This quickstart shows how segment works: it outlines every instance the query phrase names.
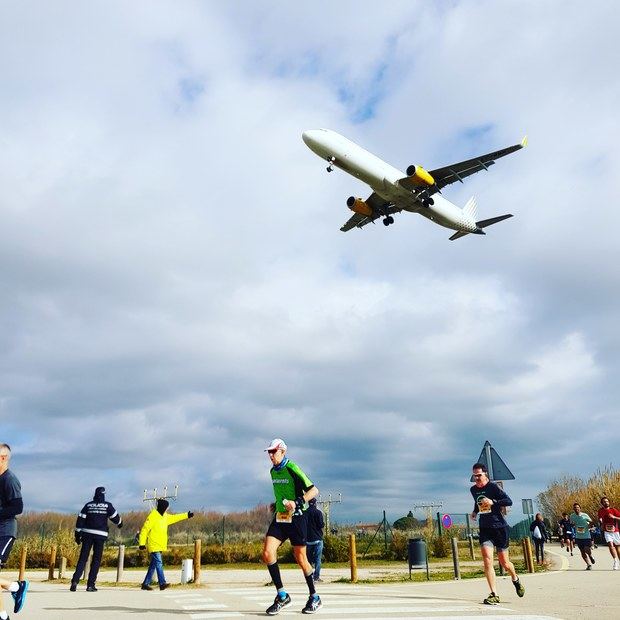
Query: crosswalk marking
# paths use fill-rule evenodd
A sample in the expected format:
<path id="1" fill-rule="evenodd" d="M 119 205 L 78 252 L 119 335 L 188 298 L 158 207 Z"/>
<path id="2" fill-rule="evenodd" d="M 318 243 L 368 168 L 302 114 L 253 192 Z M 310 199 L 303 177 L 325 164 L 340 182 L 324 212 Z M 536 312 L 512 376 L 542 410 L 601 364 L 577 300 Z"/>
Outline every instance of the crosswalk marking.
<path id="1" fill-rule="evenodd" d="M 193 620 L 207 620 L 212 619 L 214 620 L 228 618 L 235 618 L 244 617 L 244 614 L 237 612 L 225 612 L 223 613 L 212 613 L 190 614 L 189 617 Z"/>

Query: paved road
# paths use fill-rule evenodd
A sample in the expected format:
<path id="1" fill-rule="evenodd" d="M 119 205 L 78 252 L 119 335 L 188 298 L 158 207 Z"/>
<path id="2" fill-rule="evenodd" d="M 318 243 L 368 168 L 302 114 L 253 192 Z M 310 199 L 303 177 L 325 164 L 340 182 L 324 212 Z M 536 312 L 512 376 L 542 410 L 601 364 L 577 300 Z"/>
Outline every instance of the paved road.
<path id="1" fill-rule="evenodd" d="M 480 602 L 487 593 L 486 583 L 479 579 L 456 582 L 404 583 L 368 585 L 327 582 L 319 585 L 324 607 L 319 613 L 321 617 L 342 620 L 361 618 L 365 620 L 384 618 L 414 618 L 418 620 L 434 618 L 502 620 L 527 620 L 576 619 L 617 620 L 620 616 L 620 571 L 611 571 L 611 559 L 606 547 L 595 550 L 596 566 L 586 573 L 582 559 L 576 555 L 572 558 L 553 545 L 549 550 L 556 555 L 558 570 L 538 575 L 524 575 L 522 579 L 527 591 L 523 600 L 517 597 L 507 577 L 498 580 L 498 593 L 502 600 L 501 606 L 487 607 Z M 69 592 L 66 586 L 33 581 L 24 611 L 12 618 L 24 619 L 72 620 L 86 618 L 100 620 L 125 617 L 129 620 L 152 619 L 205 620 L 264 616 L 264 610 L 272 601 L 275 593 L 273 588 L 263 586 L 267 580 L 266 571 L 245 570 L 213 571 L 205 570 L 204 576 L 207 583 L 203 589 L 173 588 L 163 591 L 144 592 L 136 588 L 101 587 L 98 593 L 87 593 L 82 589 L 76 593 Z M 308 594 L 299 572 L 286 570 L 283 575 L 294 603 L 282 612 L 281 616 L 298 616 Z M 325 578 L 331 579 L 346 571 L 339 569 L 326 569 Z M 143 573 L 126 573 L 136 583 Z M 178 571 L 168 570 L 169 578 L 178 575 Z"/>

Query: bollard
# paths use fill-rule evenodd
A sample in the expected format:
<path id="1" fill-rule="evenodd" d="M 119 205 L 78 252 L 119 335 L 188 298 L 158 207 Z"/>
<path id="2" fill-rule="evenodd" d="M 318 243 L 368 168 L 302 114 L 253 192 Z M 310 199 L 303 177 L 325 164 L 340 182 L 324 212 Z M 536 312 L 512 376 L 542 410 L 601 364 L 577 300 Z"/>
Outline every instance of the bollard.
<path id="1" fill-rule="evenodd" d="M 530 556 L 528 552 L 528 548 L 529 538 L 522 538 L 522 544 L 523 554 L 525 565 L 527 572 L 533 572 L 533 568 L 530 563 Z"/>
<path id="2" fill-rule="evenodd" d="M 194 550 L 193 573 L 193 582 L 196 584 L 200 584 L 201 580 L 201 539 L 196 539 L 194 542 Z"/>
<path id="3" fill-rule="evenodd" d="M 121 544 L 118 549 L 117 569 L 116 578 L 116 582 L 117 584 L 121 582 L 123 574 L 124 566 L 125 549 L 125 545 Z"/>
<path id="4" fill-rule="evenodd" d="M 20 562 L 19 575 L 18 580 L 23 581 L 25 577 L 25 573 L 27 556 L 27 545 L 23 545 L 21 551 Z"/>
<path id="5" fill-rule="evenodd" d="M 471 533 L 468 537 L 469 542 L 469 546 L 471 558 L 473 560 L 476 560 L 474 548 L 473 536 Z"/>
<path id="6" fill-rule="evenodd" d="M 453 561 L 454 575 L 454 580 L 460 580 L 460 569 L 458 553 L 458 539 L 455 537 L 451 537 L 451 545 Z"/>
<path id="7" fill-rule="evenodd" d="M 56 560 L 57 550 L 57 546 L 58 545 L 54 544 L 51 549 L 49 565 L 48 574 L 48 580 L 54 580 L 54 575 Z"/>
<path id="8" fill-rule="evenodd" d="M 58 576 L 59 579 L 63 579 L 66 571 L 67 563 L 67 559 L 65 556 L 61 556 L 59 569 Z"/>
<path id="9" fill-rule="evenodd" d="M 349 534 L 349 551 L 350 561 L 351 583 L 357 583 L 358 578 L 357 575 L 357 568 L 356 545 L 355 534 Z"/>
<path id="10" fill-rule="evenodd" d="M 85 565 L 85 569 L 83 574 L 82 579 L 87 579 L 87 576 L 90 572 L 91 563 L 92 559 L 92 549 L 87 558 L 86 564 Z"/>
<path id="11" fill-rule="evenodd" d="M 529 537 L 528 537 L 524 539 L 525 541 L 525 546 L 527 554 L 527 560 L 528 572 L 533 573 L 535 572 L 534 558 L 533 557 L 531 541 Z"/>

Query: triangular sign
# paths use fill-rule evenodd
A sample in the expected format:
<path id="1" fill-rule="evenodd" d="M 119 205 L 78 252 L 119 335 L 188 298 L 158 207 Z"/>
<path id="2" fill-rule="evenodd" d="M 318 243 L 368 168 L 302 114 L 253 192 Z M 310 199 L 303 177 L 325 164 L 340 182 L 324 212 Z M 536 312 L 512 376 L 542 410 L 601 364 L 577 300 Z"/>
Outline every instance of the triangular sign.
<path id="1" fill-rule="evenodd" d="M 479 458 L 478 462 L 486 465 L 489 475 L 490 480 L 497 481 L 514 480 L 515 477 L 501 458 L 495 449 L 491 445 L 489 441 L 485 441 L 485 443 Z M 473 476 L 471 480 L 473 481 Z"/>

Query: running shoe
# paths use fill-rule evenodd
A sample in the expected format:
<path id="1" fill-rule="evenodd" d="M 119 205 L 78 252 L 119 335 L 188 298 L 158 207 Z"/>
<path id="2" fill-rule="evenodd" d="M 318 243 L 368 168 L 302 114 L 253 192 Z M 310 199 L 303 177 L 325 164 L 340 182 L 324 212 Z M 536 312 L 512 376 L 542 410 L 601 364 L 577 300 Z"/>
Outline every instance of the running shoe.
<path id="1" fill-rule="evenodd" d="M 592 565 L 587 565 L 586 569 L 584 569 L 588 571 L 592 570 Z"/>
<path id="2" fill-rule="evenodd" d="M 525 589 L 523 585 L 521 584 L 520 580 L 518 580 L 512 582 L 516 590 L 516 592 L 519 597 L 523 597 L 525 593 Z"/>
<path id="3" fill-rule="evenodd" d="M 22 581 L 17 581 L 19 586 L 17 591 L 11 593 L 14 600 L 14 613 L 19 612 L 22 608 L 24 604 L 29 585 L 29 581 L 26 580 Z"/>
<path id="4" fill-rule="evenodd" d="M 72 582 L 70 587 L 70 591 L 73 592 L 75 592 L 77 589 L 77 584 Z"/>
<path id="5" fill-rule="evenodd" d="M 287 594 L 283 597 L 278 594 L 275 598 L 273 604 L 265 611 L 269 615 L 277 615 L 283 608 L 287 606 L 291 603 L 291 597 Z"/>
<path id="6" fill-rule="evenodd" d="M 302 613 L 307 614 L 311 614 L 315 613 L 322 607 L 322 603 L 320 598 L 318 594 L 310 595 L 305 607 L 302 609 Z"/>
<path id="7" fill-rule="evenodd" d="M 620 561 L 618 560 L 614 560 L 612 570 L 619 570 L 620 568 Z"/>
<path id="8" fill-rule="evenodd" d="M 594 558 L 592 557 L 594 556 L 590 556 L 591 565 L 592 564 L 594 565 L 596 562 Z"/>
<path id="9" fill-rule="evenodd" d="M 490 595 L 483 600 L 483 603 L 487 605 L 496 605 L 500 604 L 500 598 L 495 593 L 491 593 Z"/>
<path id="10" fill-rule="evenodd" d="M 94 586 L 88 586 L 86 589 L 87 592 L 96 592 L 99 590 Z"/>

